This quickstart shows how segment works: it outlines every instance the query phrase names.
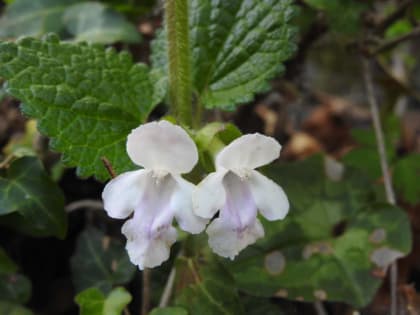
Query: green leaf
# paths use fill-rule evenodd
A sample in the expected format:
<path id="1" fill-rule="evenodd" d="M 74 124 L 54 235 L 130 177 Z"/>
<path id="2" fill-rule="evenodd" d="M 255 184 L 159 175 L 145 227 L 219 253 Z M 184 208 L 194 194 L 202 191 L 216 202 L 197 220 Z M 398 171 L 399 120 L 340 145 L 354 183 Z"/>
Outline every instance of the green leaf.
<path id="1" fill-rule="evenodd" d="M 363 170 L 371 179 L 375 180 L 381 177 L 382 173 L 379 156 L 377 149 L 373 148 L 366 148 L 362 147 L 360 148 L 355 148 L 348 152 L 342 159 L 342 161 L 345 165 Z"/>
<path id="2" fill-rule="evenodd" d="M 135 26 L 126 20 L 124 16 L 101 3 L 97 2 L 86 2 L 84 3 L 76 4 L 67 9 L 63 19 L 68 31 L 73 35 L 76 41 L 86 41 L 98 43 L 108 44 L 116 42 L 137 43 L 140 41 L 140 35 Z"/>
<path id="3" fill-rule="evenodd" d="M 0 275 L 3 274 L 13 273 L 17 271 L 17 267 L 15 263 L 10 259 L 6 253 L 3 248 L 0 247 Z"/>
<path id="4" fill-rule="evenodd" d="M 184 288 L 176 300 L 176 304 L 186 309 L 189 315 L 213 315 L 217 314 L 232 315 L 240 315 L 245 313 L 241 305 L 235 284 L 231 276 L 222 265 L 216 261 L 212 261 L 205 266 L 198 266 L 193 260 L 180 260 L 177 267 L 178 271 L 177 274 L 182 274 L 184 278 L 194 279 L 195 283 Z"/>
<path id="5" fill-rule="evenodd" d="M 329 23 L 333 31 L 344 34 L 354 34 L 360 30 L 362 21 L 361 17 L 363 12 L 368 8 L 367 4 L 359 1 L 351 0 L 342 0 L 338 1 L 324 0 L 303 0 L 308 4 L 316 9 L 324 11 L 326 14 L 328 23 Z"/>
<path id="6" fill-rule="evenodd" d="M 241 301 L 245 310 L 247 315 L 283 315 L 292 314 L 296 313 L 296 310 L 290 310 L 286 311 L 284 305 L 279 305 L 271 301 L 267 298 L 263 298 L 248 296 L 246 297 L 242 297 Z"/>
<path id="7" fill-rule="evenodd" d="M 11 4 L 9 5 L 0 20 L 0 37 L 4 38 L 24 36 L 40 36 L 48 32 L 59 32 L 63 29 L 62 17 L 65 10 L 74 3 L 79 2 L 78 0 L 16 0 Z"/>
<path id="8" fill-rule="evenodd" d="M 233 274 L 239 288 L 251 294 L 269 297 L 273 295 L 306 301 L 325 300 L 346 302 L 357 307 L 363 307 L 371 301 L 382 281 L 376 274 L 396 259 L 409 253 L 411 249 L 411 237 L 409 220 L 401 209 L 385 204 L 372 204 L 368 181 L 360 173 L 347 169 L 341 181 L 332 181 L 325 178 L 322 157 L 316 156 L 305 161 L 270 167 L 265 169 L 268 176 L 278 182 L 285 190 L 291 203 L 290 213 L 283 221 L 263 222 L 266 234 L 264 238 L 242 253 L 233 263 L 225 263 Z"/>
<path id="9" fill-rule="evenodd" d="M 30 296 L 31 292 L 31 284 L 29 280 L 24 276 L 17 273 L 18 268 L 14 262 L 10 259 L 4 250 L 0 246 L 0 314 L 9 314 L 5 311 L 9 309 L 7 302 L 19 303 L 23 303 L 27 302 Z M 3 313 L 2 307 L 3 301 L 5 310 Z M 10 312 L 15 308 L 10 307 Z"/>
<path id="10" fill-rule="evenodd" d="M 156 308 L 149 314 L 152 315 L 188 315 L 188 313 L 184 308 L 178 307 L 167 307 L 163 308 Z"/>
<path id="11" fill-rule="evenodd" d="M 354 129 L 351 133 L 353 138 L 358 143 L 359 147 L 353 149 L 346 154 L 341 160 L 347 165 L 364 171 L 373 181 L 383 176 L 382 173 L 376 141 L 375 132 L 371 129 Z M 388 162 L 392 163 L 395 158 L 395 148 L 397 143 L 400 138 L 400 121 L 398 117 L 394 116 L 390 116 L 384 121 L 385 139 L 386 150 Z"/>
<path id="12" fill-rule="evenodd" d="M 420 203 L 420 183 L 419 179 L 420 175 L 420 154 L 411 154 L 399 160 L 395 165 L 393 176 L 393 181 L 395 186 L 397 190 L 402 196 L 404 200 L 412 204 L 416 204 Z"/>
<path id="13" fill-rule="evenodd" d="M 2 300 L 4 300 L 15 303 L 25 303 L 29 300 L 31 293 L 31 284 L 29 280 L 24 276 L 20 274 L 10 273 L 12 274 L 0 274 L 0 296 Z"/>
<path id="14" fill-rule="evenodd" d="M 117 53 L 111 49 L 105 50 L 102 46 L 82 44 L 60 43 L 56 36 L 50 35 L 41 41 L 33 38 L 24 38 L 14 43 L 0 43 L 0 75 L 8 80 L 8 92 L 23 102 L 22 109 L 27 115 L 38 119 L 39 129 L 42 133 L 52 138 L 51 145 L 53 149 L 64 153 L 64 160 L 68 166 L 78 166 L 78 175 L 83 176 L 95 175 L 99 179 L 103 180 L 109 177 L 100 157 L 106 157 L 111 163 L 116 172 L 120 173 L 132 169 L 134 166 L 126 154 L 126 138 L 130 131 L 146 120 L 155 103 L 152 97 L 154 91 L 145 65 L 133 63 L 128 53 Z"/>
<path id="15" fill-rule="evenodd" d="M 389 26 L 386 30 L 385 34 L 385 38 L 393 38 L 404 35 L 404 34 L 408 33 L 412 30 L 413 26 L 410 21 L 409 19 L 400 19 L 395 22 Z"/>
<path id="16" fill-rule="evenodd" d="M 124 284 L 130 281 L 134 274 L 136 267 L 130 262 L 124 246 L 120 243 L 106 235 L 102 232 L 94 228 L 89 228 L 80 234 L 77 243 L 76 251 L 74 255 L 71 259 L 71 265 L 73 280 L 78 292 L 90 287 L 95 287 L 99 288 L 105 293 L 109 292 L 114 285 L 120 284 Z"/>
<path id="17" fill-rule="evenodd" d="M 64 195 L 60 189 L 48 176 L 40 162 L 36 157 L 23 157 L 13 162 L 7 170 L 4 176 L 0 178 L 0 190 L 2 193 L 0 196 L 0 223 L 10 225 L 25 233 L 41 236 L 47 236 L 54 235 L 62 239 L 65 236 L 67 228 L 67 217 L 64 211 Z"/>
<path id="18" fill-rule="evenodd" d="M 226 1 L 206 0 L 190 0 L 190 44 L 193 74 L 192 80 L 199 102 L 209 108 L 217 107 L 232 110 L 236 104 L 248 102 L 253 99 L 255 93 L 266 91 L 269 87 L 268 81 L 284 70 L 282 63 L 291 56 L 296 47 L 294 43 L 295 29 L 288 24 L 295 13 L 291 0 L 269 0 L 261 1 L 253 0 L 249 1 L 241 0 Z M 167 68 L 165 35 L 163 31 L 154 42 L 152 46 L 153 50 L 152 60 L 155 68 Z"/>
<path id="19" fill-rule="evenodd" d="M 5 315 L 32 315 L 33 313 L 29 310 L 19 305 L 5 301 L 0 300 L 0 314 Z"/>
<path id="20" fill-rule="evenodd" d="M 116 288 L 109 293 L 106 297 L 104 295 L 99 289 L 95 288 L 90 288 L 78 294 L 75 299 L 80 308 L 80 315 L 120 315 L 124 309 L 131 301 L 131 295 L 123 288 Z"/>
<path id="21" fill-rule="evenodd" d="M 151 12 L 156 6 L 157 0 L 123 0 L 125 1 L 117 0 L 104 0 L 100 2 L 103 2 L 111 6 L 118 11 L 136 18 L 140 16 L 145 15 Z"/>

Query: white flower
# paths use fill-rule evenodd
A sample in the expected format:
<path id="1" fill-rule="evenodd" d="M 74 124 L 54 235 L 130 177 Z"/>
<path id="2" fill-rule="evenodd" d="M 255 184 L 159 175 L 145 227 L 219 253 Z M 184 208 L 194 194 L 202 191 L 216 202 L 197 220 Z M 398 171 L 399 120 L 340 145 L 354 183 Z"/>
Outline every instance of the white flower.
<path id="1" fill-rule="evenodd" d="M 254 169 L 269 163 L 278 158 L 281 146 L 275 139 L 257 133 L 240 137 L 224 148 L 216 157 L 216 172 L 209 174 L 196 188 L 193 194 L 193 200 L 194 212 L 201 217 L 210 219 L 220 210 L 219 217 L 213 220 L 206 230 L 209 237 L 209 244 L 213 251 L 222 256 L 232 259 L 244 248 L 264 236 L 264 229 L 257 217 L 257 208 L 267 220 L 277 220 L 285 217 L 289 209 L 289 202 L 281 187 Z"/>
<path id="2" fill-rule="evenodd" d="M 105 209 L 110 217 L 120 219 L 128 217 L 134 210 L 134 215 L 122 226 L 122 231 L 127 238 L 126 248 L 132 263 L 138 265 L 140 269 L 156 267 L 169 258 L 170 247 L 176 240 L 176 230 L 172 225 L 173 218 L 175 217 L 181 229 L 193 233 L 200 233 L 205 227 L 207 220 L 195 216 L 192 209 L 191 194 L 194 186 L 179 175 L 191 171 L 198 159 L 197 149 L 193 141 L 183 129 L 166 121 L 146 123 L 133 130 L 127 138 L 127 152 L 133 162 L 145 169 L 123 173 L 109 182 L 106 186 L 102 194 Z"/>

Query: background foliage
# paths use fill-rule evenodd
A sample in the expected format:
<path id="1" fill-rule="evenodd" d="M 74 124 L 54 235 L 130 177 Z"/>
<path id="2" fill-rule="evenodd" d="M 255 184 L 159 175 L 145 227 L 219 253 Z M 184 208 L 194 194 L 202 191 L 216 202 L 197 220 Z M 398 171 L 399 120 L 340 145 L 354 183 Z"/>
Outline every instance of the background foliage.
<path id="1" fill-rule="evenodd" d="M 420 124 L 419 63 L 420 5 L 415 1 L 236 0 L 230 1 L 190 0 L 189 38 L 194 104 L 207 108 L 200 129 L 190 131 L 199 148 L 200 164 L 189 177 L 196 182 L 207 172 L 214 170 L 212 158 L 217 151 L 243 133 L 263 132 L 276 138 L 283 144 L 281 160 L 261 170 L 283 187 L 292 203 L 290 213 L 284 221 L 270 222 L 262 220 L 267 235 L 231 261 L 217 257 L 210 252 L 205 234 L 194 237 L 183 235 L 173 248 L 170 260 L 151 272 L 151 283 L 142 283 L 143 274 L 129 262 L 120 230 L 121 222 L 106 217 L 100 199 L 103 184 L 110 176 L 102 161 L 106 157 L 117 174 L 135 168 L 124 151 L 127 134 L 139 124 L 168 115 L 167 41 L 162 21 L 162 5 L 151 0 L 95 1 L 9 0 L 1 3 L 0 32 L 0 100 L 0 314 L 100 315 L 143 314 L 148 307 L 151 315 L 276 314 L 317 314 L 313 304 L 324 306 L 329 314 L 349 314 L 356 310 L 364 314 L 387 314 L 389 307 L 387 267 L 399 258 L 399 312 L 405 315 L 407 309 L 420 310 L 418 293 L 420 262 L 416 254 L 419 236 L 420 168 Z M 372 129 L 360 62 L 366 55 L 372 60 L 377 96 L 380 102 L 388 158 L 398 201 L 398 206 L 387 205 L 374 133 Z"/>

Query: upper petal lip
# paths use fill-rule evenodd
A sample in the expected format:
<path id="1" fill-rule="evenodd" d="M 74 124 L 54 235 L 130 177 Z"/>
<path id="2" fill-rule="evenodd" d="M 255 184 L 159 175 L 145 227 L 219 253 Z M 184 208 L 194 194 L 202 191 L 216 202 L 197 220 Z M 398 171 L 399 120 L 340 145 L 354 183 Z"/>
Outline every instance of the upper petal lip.
<path id="1" fill-rule="evenodd" d="M 127 152 L 132 161 L 138 165 L 142 166 L 147 169 L 159 170 L 163 170 L 173 174 L 181 174 L 190 172 L 198 160 L 198 152 L 195 144 L 184 129 L 167 121 L 163 120 L 158 122 L 152 122 L 142 125 L 131 131 L 127 138 Z"/>
<path id="2" fill-rule="evenodd" d="M 257 133 L 244 135 L 238 138 L 232 142 L 219 152 L 216 158 L 216 167 L 218 168 L 222 167 L 230 170 L 237 169 L 254 169 L 267 164 L 278 158 L 280 154 L 281 146 L 274 138 Z"/>

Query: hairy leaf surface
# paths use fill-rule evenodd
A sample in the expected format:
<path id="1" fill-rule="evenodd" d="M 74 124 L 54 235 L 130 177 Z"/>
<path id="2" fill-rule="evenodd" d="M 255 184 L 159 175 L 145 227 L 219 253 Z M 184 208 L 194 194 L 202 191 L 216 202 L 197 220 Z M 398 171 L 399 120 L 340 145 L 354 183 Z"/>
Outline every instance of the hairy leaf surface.
<path id="1" fill-rule="evenodd" d="M 295 12 L 290 0 L 267 0 L 261 1 L 253 0 L 249 1 L 241 0 L 226 1 L 206 0 L 190 0 L 190 48 L 193 68 L 192 80 L 195 90 L 200 102 L 209 108 L 216 108 L 233 109 L 236 104 L 248 102 L 253 99 L 255 93 L 266 91 L 269 87 L 268 80 L 282 72 L 284 68 L 282 64 L 295 50 L 294 38 L 295 32 L 294 28 L 290 26 L 290 21 Z M 165 35 L 163 31 L 154 43 L 152 60 L 156 68 L 167 68 Z"/>
<path id="2" fill-rule="evenodd" d="M 117 53 L 113 49 L 106 50 L 101 46 L 83 44 L 60 43 L 56 36 L 51 35 L 42 40 L 24 38 L 15 43 L 5 42 L 0 44 L 0 75 L 8 80 L 8 92 L 23 102 L 22 109 L 27 115 L 38 119 L 39 131 L 52 138 L 51 145 L 53 149 L 64 153 L 64 160 L 68 166 L 77 166 L 80 177 L 93 175 L 102 180 L 109 177 L 101 161 L 101 157 L 106 157 L 111 163 L 117 173 L 132 169 L 133 165 L 127 155 L 125 147 L 126 137 L 133 128 L 144 122 L 157 100 L 153 95 L 153 88 L 147 67 L 142 64 L 134 64 L 127 52 Z"/>

